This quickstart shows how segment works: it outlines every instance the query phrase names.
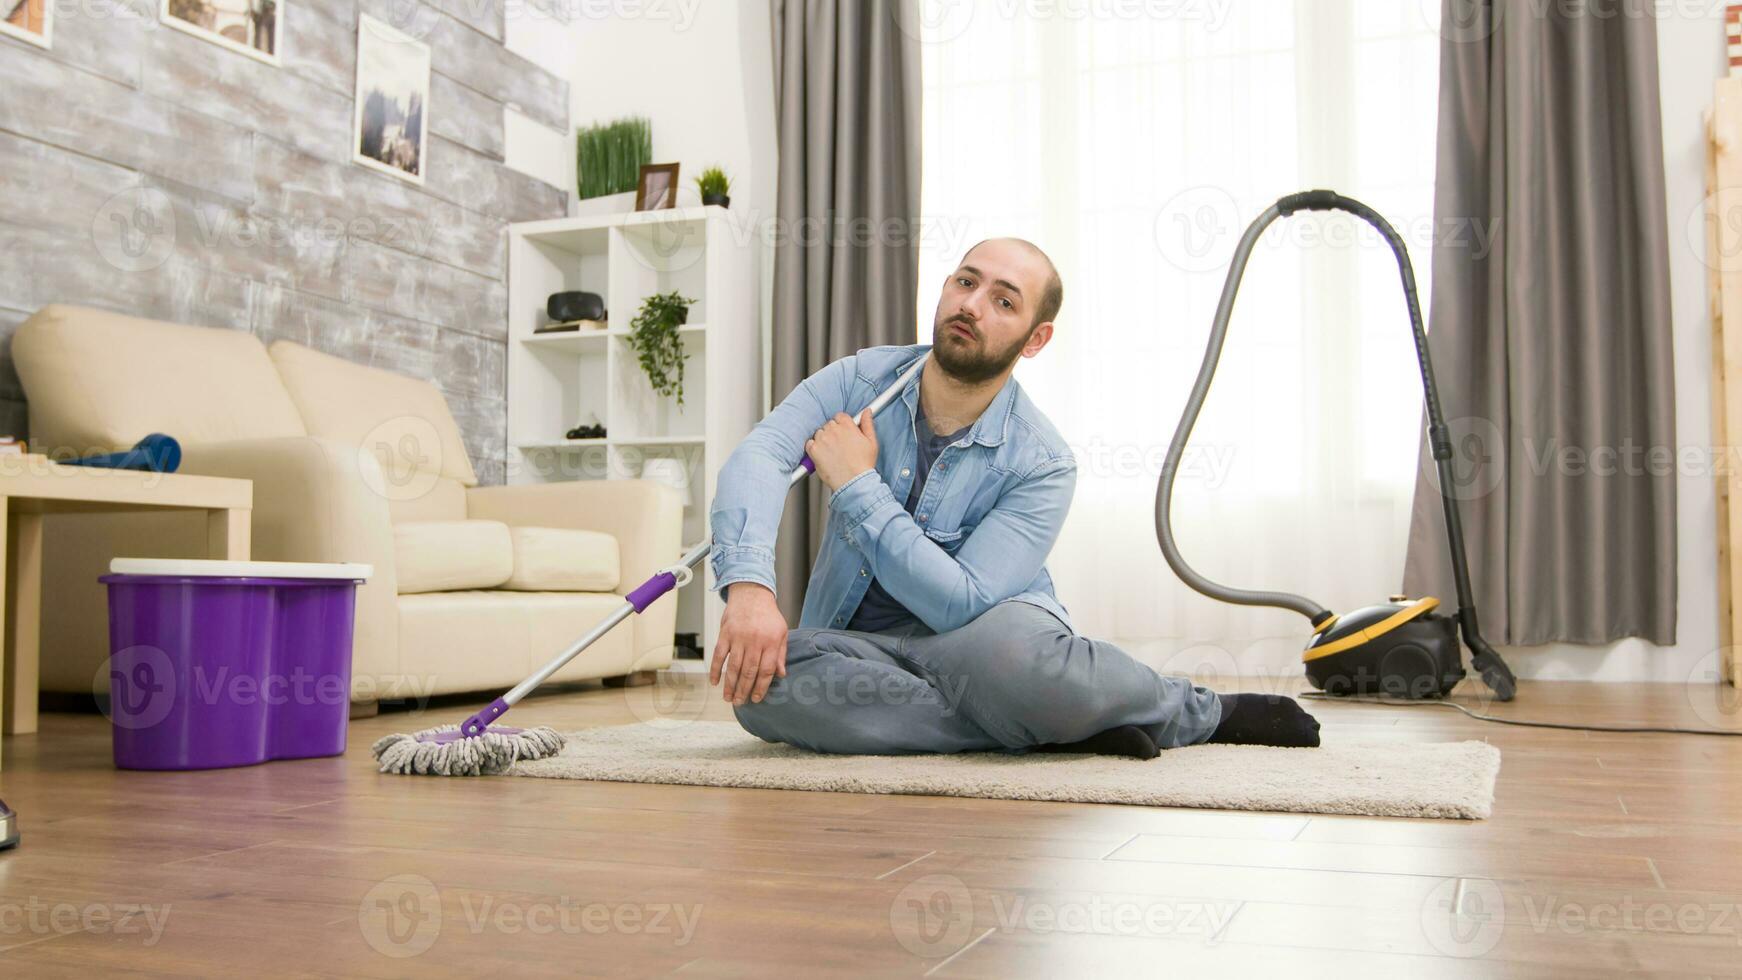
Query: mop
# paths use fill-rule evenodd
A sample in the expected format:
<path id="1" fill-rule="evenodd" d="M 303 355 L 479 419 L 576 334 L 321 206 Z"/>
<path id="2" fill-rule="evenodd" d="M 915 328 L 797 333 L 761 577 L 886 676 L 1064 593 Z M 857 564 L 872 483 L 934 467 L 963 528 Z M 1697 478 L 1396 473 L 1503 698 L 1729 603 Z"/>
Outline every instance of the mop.
<path id="1" fill-rule="evenodd" d="M 556 754 L 565 743 L 561 735 L 548 727 L 523 729 L 491 724 L 628 616 L 641 613 L 663 595 L 692 581 L 693 569 L 710 551 L 710 542 L 704 541 L 691 548 L 677 564 L 660 570 L 626 596 L 624 602 L 595 627 L 502 696 L 457 725 L 444 725 L 411 734 L 394 734 L 383 737 L 371 747 L 382 773 L 452 776 L 495 775 L 506 773 L 517 761 L 544 758 Z M 927 358 L 921 357 L 910 366 L 864 410 L 874 417 L 919 373 Z M 789 488 L 815 471 L 812 460 L 806 455 L 790 475 Z"/>

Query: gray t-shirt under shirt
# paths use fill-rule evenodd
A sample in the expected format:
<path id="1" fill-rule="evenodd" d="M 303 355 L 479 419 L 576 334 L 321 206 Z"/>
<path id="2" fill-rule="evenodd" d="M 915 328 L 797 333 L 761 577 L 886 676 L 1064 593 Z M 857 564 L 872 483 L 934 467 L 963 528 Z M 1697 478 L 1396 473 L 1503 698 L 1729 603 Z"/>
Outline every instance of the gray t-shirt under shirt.
<path id="1" fill-rule="evenodd" d="M 909 610 L 885 591 L 874 578 L 847 627 L 850 631 L 887 632 L 919 622 Z M 909 514 L 913 514 L 922 493 L 932 465 L 943 449 L 963 434 L 971 426 L 965 426 L 949 434 L 936 435 L 926 423 L 922 407 L 916 407 L 915 427 L 918 437 L 914 478 L 904 507 Z"/>

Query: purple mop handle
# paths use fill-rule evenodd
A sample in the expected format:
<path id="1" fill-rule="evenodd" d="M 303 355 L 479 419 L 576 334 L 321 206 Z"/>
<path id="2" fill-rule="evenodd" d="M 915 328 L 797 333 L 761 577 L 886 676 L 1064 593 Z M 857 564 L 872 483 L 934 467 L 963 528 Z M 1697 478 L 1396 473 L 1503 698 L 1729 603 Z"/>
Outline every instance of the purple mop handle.
<path id="1" fill-rule="evenodd" d="M 672 589 L 678 577 L 670 571 L 661 571 L 652 576 L 641 585 L 626 595 L 626 600 L 638 615 L 661 596 Z"/>

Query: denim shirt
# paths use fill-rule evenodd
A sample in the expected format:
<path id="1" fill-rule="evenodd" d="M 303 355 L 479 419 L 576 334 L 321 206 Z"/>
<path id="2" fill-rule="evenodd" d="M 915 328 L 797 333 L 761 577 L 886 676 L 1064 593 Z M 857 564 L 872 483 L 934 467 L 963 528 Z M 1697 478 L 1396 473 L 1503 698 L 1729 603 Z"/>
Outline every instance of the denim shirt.
<path id="1" fill-rule="evenodd" d="M 1010 599 L 1040 606 L 1073 630 L 1044 565 L 1071 505 L 1077 464 L 1067 444 L 1011 377 L 975 423 L 941 452 L 912 516 L 901 505 L 910 492 L 917 453 L 915 422 L 919 385 L 918 376 L 876 417 L 877 466 L 850 479 L 830 496 L 827 530 L 806 590 L 799 627 L 845 628 L 874 578 L 932 631 L 940 633 L 966 625 L 996 604 Z M 710 513 L 715 589 L 746 580 L 776 589 L 773 548 L 792 473 L 813 433 L 839 411 L 855 417 L 912 362 L 929 351 L 929 345 L 868 348 L 831 364 L 797 386 L 732 453 L 720 471 Z"/>

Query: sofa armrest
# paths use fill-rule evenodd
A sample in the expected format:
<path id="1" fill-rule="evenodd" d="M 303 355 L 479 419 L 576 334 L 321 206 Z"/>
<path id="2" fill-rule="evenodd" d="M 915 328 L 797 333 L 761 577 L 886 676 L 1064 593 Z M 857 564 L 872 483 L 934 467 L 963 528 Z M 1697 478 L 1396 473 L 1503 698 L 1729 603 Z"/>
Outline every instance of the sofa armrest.
<path id="1" fill-rule="evenodd" d="M 364 700 L 394 694 L 379 690 L 375 679 L 399 675 L 397 586 L 394 565 L 394 542 L 387 501 L 376 489 L 383 486 L 378 463 L 372 456 L 332 440 L 297 436 L 190 445 L 184 448 L 182 472 L 253 480 L 252 555 L 257 560 L 368 563 L 374 574 L 358 589 L 353 644 L 353 696 Z"/>
<path id="2" fill-rule="evenodd" d="M 683 497 L 676 489 L 649 480 L 581 480 L 537 484 L 467 488 L 467 519 L 493 520 L 512 525 L 594 530 L 610 534 L 618 539 L 620 556 L 620 582 L 617 594 L 628 594 L 658 570 L 677 563 L 682 550 Z M 668 661 L 673 647 L 676 602 L 674 596 L 655 604 L 635 620 L 637 669 Z"/>

